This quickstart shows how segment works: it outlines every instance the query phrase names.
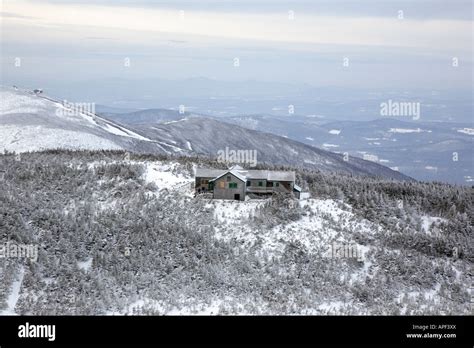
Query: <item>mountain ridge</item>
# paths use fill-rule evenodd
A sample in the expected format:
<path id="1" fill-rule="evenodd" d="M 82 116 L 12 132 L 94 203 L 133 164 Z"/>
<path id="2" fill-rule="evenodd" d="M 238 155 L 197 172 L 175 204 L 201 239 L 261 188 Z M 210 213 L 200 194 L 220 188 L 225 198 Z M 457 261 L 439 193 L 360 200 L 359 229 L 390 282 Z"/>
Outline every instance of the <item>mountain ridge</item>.
<path id="1" fill-rule="evenodd" d="M 78 112 L 71 116 L 57 116 L 57 110 L 68 109 L 61 102 L 44 95 L 37 95 L 32 92 L 1 87 L 2 106 L 0 114 L 0 131 L 3 135 L 0 149 L 19 152 L 38 151 L 55 148 L 78 149 L 120 149 L 133 152 L 162 154 L 183 156 L 204 155 L 212 158 L 217 156 L 218 151 L 228 148 L 236 150 L 257 150 L 259 161 L 281 165 L 295 166 L 308 169 L 357 175 L 378 176 L 398 180 L 414 180 L 402 174 L 378 164 L 355 157 L 350 157 L 345 162 L 342 155 L 334 153 L 272 134 L 249 130 L 245 128 L 189 113 L 182 114 L 173 113 L 174 120 L 164 123 L 151 123 L 135 125 L 127 125 L 93 113 Z"/>

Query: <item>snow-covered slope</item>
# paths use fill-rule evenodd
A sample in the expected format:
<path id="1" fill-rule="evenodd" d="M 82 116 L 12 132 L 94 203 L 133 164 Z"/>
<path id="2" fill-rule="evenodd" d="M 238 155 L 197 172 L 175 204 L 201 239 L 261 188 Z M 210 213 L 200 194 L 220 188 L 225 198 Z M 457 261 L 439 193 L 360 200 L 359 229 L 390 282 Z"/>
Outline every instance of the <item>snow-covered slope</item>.
<path id="1" fill-rule="evenodd" d="M 36 94 L 32 92 L 1 86 L 0 91 L 0 151 L 27 152 L 54 148 L 77 149 L 132 149 L 140 146 L 152 149 L 156 147 L 151 140 L 125 127 L 83 110 L 75 109 L 74 104 L 60 102 L 48 97 Z"/>
<path id="2" fill-rule="evenodd" d="M 240 150 L 257 151 L 257 163 L 269 163 L 330 172 L 337 172 L 356 175 L 364 175 L 377 176 L 399 180 L 410 180 L 412 179 L 399 172 L 374 162 L 365 160 L 352 156 L 345 159 L 343 154 L 338 154 L 311 146 L 303 143 L 272 134 L 253 130 L 201 116 L 192 116 L 173 122 L 134 125 L 139 132 L 151 139 L 172 143 L 181 149 L 186 150 L 216 158 L 219 151 L 232 150 Z"/>
<path id="3" fill-rule="evenodd" d="M 331 243 L 335 241 L 339 243 L 353 243 L 359 248 L 363 248 L 350 239 L 355 230 L 372 236 L 377 230 L 381 230 L 381 227 L 366 220 L 359 220 L 353 214 L 349 205 L 330 199 L 308 199 L 296 202 L 309 213 L 298 220 L 276 226 L 271 229 L 258 230 L 243 223 L 255 215 L 258 207 L 263 205 L 266 201 L 252 200 L 240 204 L 235 201 L 211 200 L 208 205 L 215 213 L 215 218 L 218 223 L 216 227 L 216 238 L 227 241 L 235 240 L 241 244 L 249 247 L 258 242 L 264 252 L 276 257 L 282 255 L 287 244 L 291 242 L 299 242 L 312 252 L 318 252 L 324 255 L 330 252 Z"/>
<path id="4" fill-rule="evenodd" d="M 193 115 L 163 123 L 139 124 L 122 125 L 91 112 L 75 109 L 75 104 L 61 102 L 50 97 L 24 90 L 19 90 L 14 88 L 0 87 L 0 151 L 28 152 L 49 149 L 118 149 L 142 153 L 157 153 L 171 155 L 204 155 L 215 159 L 219 151 L 227 149 L 257 151 L 257 163 L 267 163 L 357 175 L 377 176 L 399 180 L 411 180 L 407 176 L 379 164 L 353 157 L 346 159 L 341 155 L 272 134 L 260 132 L 204 117 Z M 183 116 L 176 113 L 175 118 Z"/>
<path id="5" fill-rule="evenodd" d="M 0 315 L 18 315 L 15 311 L 15 307 L 19 299 L 24 276 L 24 268 L 21 266 L 19 269 L 18 273 L 16 274 L 16 278 L 12 284 L 11 286 L 11 290 L 8 296 L 7 301 L 7 308 L 3 310 L 0 311 Z"/>
<path id="6" fill-rule="evenodd" d="M 7 168 L 0 192 L 0 216 L 15 216 L 16 211 L 22 211 L 22 219 L 0 219 L 0 231 L 5 231 L 7 240 L 21 240 L 26 244 L 38 245 L 39 249 L 36 265 L 19 258 L 0 264 L 0 313 L 26 315 L 175 314 L 393 314 L 468 314 L 470 309 L 468 286 L 471 282 L 472 256 L 472 193 L 468 188 L 407 182 L 392 182 L 364 177 L 345 177 L 317 172 L 304 175 L 296 169 L 300 184 L 310 190 L 312 198 L 303 200 L 271 198 L 258 200 L 234 201 L 211 200 L 206 194 L 194 197 L 191 185 L 196 167 L 217 165 L 204 158 L 135 155 L 125 156 L 125 152 L 58 152 L 23 154 L 18 162 L 12 154 L 0 156 L 0 167 Z"/>

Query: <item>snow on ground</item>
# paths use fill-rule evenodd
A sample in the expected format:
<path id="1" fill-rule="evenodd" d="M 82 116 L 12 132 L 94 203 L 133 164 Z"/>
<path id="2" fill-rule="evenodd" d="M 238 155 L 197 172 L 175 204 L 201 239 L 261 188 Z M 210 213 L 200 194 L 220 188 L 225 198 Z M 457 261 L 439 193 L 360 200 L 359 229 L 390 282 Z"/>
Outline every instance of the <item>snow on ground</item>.
<path id="1" fill-rule="evenodd" d="M 109 162 L 103 161 L 96 161 L 88 163 L 87 165 L 90 170 L 98 166 L 104 166 L 119 163 L 123 163 L 133 165 L 143 165 L 145 170 L 142 178 L 148 183 L 153 183 L 158 187 L 157 194 L 161 191 L 165 189 L 169 191 L 174 191 L 189 196 L 193 196 L 193 190 L 191 186 L 194 181 L 193 176 L 180 173 L 177 172 L 178 167 L 182 165 L 177 162 L 168 162 L 156 161 L 152 162 L 146 161 L 137 161 L 126 160 L 122 161 L 113 161 Z M 102 203 L 104 209 L 108 207 L 113 208 L 116 202 L 116 200 L 108 203 Z"/>
<path id="2" fill-rule="evenodd" d="M 173 149 L 174 152 L 182 152 L 183 150 L 183 149 L 177 146 L 164 142 L 158 141 L 156 141 L 154 142 L 160 144 L 160 147 L 164 150 L 169 154 L 172 153 L 165 148 L 163 146 Z"/>
<path id="3" fill-rule="evenodd" d="M 333 129 L 329 131 L 329 133 L 335 135 L 339 135 L 341 131 L 342 130 L 340 130 Z"/>
<path id="4" fill-rule="evenodd" d="M 464 128 L 462 129 L 458 129 L 457 132 L 463 133 L 469 135 L 474 135 L 474 128 Z"/>
<path id="5" fill-rule="evenodd" d="M 24 269 L 25 268 L 21 267 L 16 280 L 12 283 L 11 290 L 11 291 L 7 299 L 7 308 L 4 310 L 0 312 L 0 315 L 17 315 L 15 312 L 15 308 L 18 301 L 23 280 L 24 276 Z"/>
<path id="6" fill-rule="evenodd" d="M 175 120 L 164 122 L 165 125 L 171 124 L 179 122 L 185 121 L 188 119 L 186 118 L 182 118 L 184 119 Z"/>
<path id="7" fill-rule="evenodd" d="M 78 261 L 77 264 L 78 268 L 87 272 L 92 266 L 92 264 L 93 258 L 91 257 L 84 261 Z"/>
<path id="8" fill-rule="evenodd" d="M 107 123 L 103 125 L 98 124 L 101 128 L 108 132 L 112 134 L 121 136 L 134 138 L 139 140 L 148 141 L 153 141 L 149 139 L 129 130 L 123 128 L 116 125 L 111 125 Z"/>
<path id="9" fill-rule="evenodd" d="M 317 162 L 305 159 L 304 162 L 305 163 L 312 164 L 314 165 L 319 164 Z"/>
<path id="10" fill-rule="evenodd" d="M 160 190 L 165 188 L 169 190 L 174 188 L 178 188 L 182 185 L 191 183 L 194 181 L 193 177 L 184 175 L 181 173 L 175 173 L 175 172 L 181 164 L 177 162 L 168 162 L 156 161 L 152 162 L 146 161 L 139 161 L 125 160 L 123 161 L 113 161 L 109 162 L 103 161 L 96 161 L 88 163 L 88 169 L 92 169 L 98 166 L 109 165 L 119 163 L 123 163 L 133 165 L 142 165 L 145 167 L 144 180 L 148 183 L 154 183 L 158 188 Z"/>
<path id="11" fill-rule="evenodd" d="M 60 118 L 65 118 L 69 121 L 81 122 L 83 120 L 87 121 L 91 126 L 97 126 L 97 122 L 92 115 L 77 111 L 73 108 L 74 104 L 71 104 L 71 107 L 64 105 L 59 102 L 53 102 L 53 101 L 40 96 L 37 97 L 53 103 L 48 106 L 50 110 L 47 110 L 49 115 Z M 50 108 L 54 105 L 54 109 Z"/>
<path id="12" fill-rule="evenodd" d="M 300 195 L 300 199 L 302 200 L 310 198 L 311 195 L 310 192 L 301 192 Z"/>
<path id="13" fill-rule="evenodd" d="M 333 144 L 325 143 L 321 145 L 324 147 L 336 147 L 336 148 L 340 146 L 335 144 Z"/>
<path id="14" fill-rule="evenodd" d="M 293 154 L 298 155 L 299 154 L 298 151 L 297 151 L 294 149 L 290 147 L 288 147 L 288 150 L 292 152 Z"/>
<path id="15" fill-rule="evenodd" d="M 243 301 L 238 301 L 226 295 L 224 298 L 216 298 L 210 301 L 204 302 L 198 302 L 193 299 L 185 298 L 175 299 L 175 301 L 183 304 L 179 307 L 171 305 L 162 301 L 158 301 L 145 297 L 136 301 L 131 304 L 123 311 L 112 311 L 106 314 L 111 315 L 132 315 L 136 310 L 143 309 L 151 309 L 161 315 L 177 316 L 180 315 L 194 315 L 198 316 L 211 315 L 218 315 L 222 308 L 228 307 L 228 304 L 233 303 L 237 308 L 239 315 L 250 315 L 251 313 L 246 313 Z"/>
<path id="16" fill-rule="evenodd" d="M 419 232 L 424 232 L 431 235 L 431 227 L 434 223 L 434 227 L 438 226 L 440 223 L 448 221 L 445 219 L 440 217 L 436 217 L 424 215 L 424 216 L 419 217 L 421 218 L 422 226 L 422 231 Z"/>
<path id="17" fill-rule="evenodd" d="M 188 141 L 186 143 L 187 145 L 187 147 L 191 152 L 193 149 L 190 142 Z"/>
<path id="18" fill-rule="evenodd" d="M 407 313 L 407 302 L 416 301 L 417 305 L 418 306 L 417 310 L 422 310 L 427 308 L 431 305 L 426 301 L 434 301 L 435 303 L 440 301 L 439 297 L 440 297 L 439 293 L 441 286 L 438 282 L 432 289 L 421 291 L 416 290 L 410 291 L 406 291 L 401 293 L 395 298 L 395 302 L 403 305 L 401 312 L 402 315 L 408 315 L 411 313 Z M 417 301 L 420 297 L 423 300 Z"/>
<path id="19" fill-rule="evenodd" d="M 17 125 L 11 124 L 11 116 L 9 122 L 0 125 L 0 152 L 5 150 L 19 152 L 35 151 L 53 148 L 80 149 L 94 150 L 99 149 L 123 149 L 113 141 L 91 132 L 91 130 L 103 132 L 117 136 L 132 138 L 144 141 L 151 141 L 151 140 L 125 128 L 82 109 L 76 103 L 59 102 L 45 96 L 38 96 L 26 91 L 14 91 L 2 86 L 0 90 L 0 121 L 4 115 L 21 114 L 20 120 L 24 124 Z M 24 123 L 25 116 L 35 125 Z M 38 122 L 44 123 L 46 120 L 47 124 L 39 127 Z M 74 125 L 74 130 L 70 129 Z"/>
<path id="20" fill-rule="evenodd" d="M 360 248 L 360 252 L 363 256 L 358 259 L 364 261 L 363 267 L 356 271 L 350 274 L 350 284 L 356 283 L 361 280 L 365 280 L 367 278 L 374 278 L 375 272 L 380 267 L 374 267 L 374 262 L 370 260 L 367 255 L 371 247 L 357 245 L 359 250 Z"/>
<path id="21" fill-rule="evenodd" d="M 334 242 L 345 243 L 351 243 L 351 234 L 357 231 L 372 235 L 379 227 L 366 220 L 359 220 L 350 210 L 350 206 L 341 203 L 330 199 L 322 200 L 316 199 L 298 201 L 302 208 L 306 209 L 309 213 L 302 216 L 300 220 L 278 225 L 271 229 L 259 230 L 246 223 L 255 213 L 257 208 L 266 202 L 262 200 L 251 200 L 243 202 L 220 200 L 214 200 L 207 204 L 206 208 L 214 207 L 214 218 L 219 224 L 215 226 L 216 230 L 216 238 L 228 241 L 235 240 L 249 247 L 261 242 L 262 250 L 277 256 L 281 254 L 289 241 L 300 241 L 311 252 L 321 254 L 324 258 Z"/>
<path id="22" fill-rule="evenodd" d="M 340 312 L 343 307 L 349 304 L 350 303 L 345 303 L 341 301 L 334 301 L 330 302 L 326 302 L 318 306 L 318 310 L 328 314 L 336 314 Z"/>
<path id="23" fill-rule="evenodd" d="M 86 120 L 95 127 L 99 127 L 111 134 L 125 137 L 129 137 L 144 141 L 153 141 L 149 139 L 140 135 L 121 126 L 119 126 L 94 114 L 82 112 L 73 108 L 66 107 L 59 103 L 54 103 L 58 110 L 64 109 L 67 116 L 67 112 L 73 112 L 71 119 L 76 118 L 76 121 L 80 120 L 79 117 Z M 55 112 L 56 116 L 62 115 L 61 113 Z M 71 105 L 74 107 L 74 104 Z"/>
<path id="24" fill-rule="evenodd" d="M 214 218 L 219 222 L 228 225 L 237 224 L 243 221 L 247 221 L 250 215 L 254 214 L 256 209 L 264 205 L 267 200 L 250 200 L 243 202 L 236 201 L 230 200 L 218 200 L 216 199 L 207 204 L 205 208 L 209 208 L 213 207 L 215 213 Z"/>
<path id="25" fill-rule="evenodd" d="M 121 136 L 128 136 L 128 134 L 117 127 L 113 127 L 107 124 L 103 127 L 101 127 L 110 133 Z"/>
<path id="26" fill-rule="evenodd" d="M 108 122 L 103 125 L 98 124 L 101 128 L 112 134 L 121 136 L 134 138 L 139 140 L 151 142 L 152 140 L 132 131 L 129 130 L 114 124 L 110 125 Z"/>
<path id="27" fill-rule="evenodd" d="M 154 162 L 144 162 L 145 168 L 144 180 L 150 183 L 153 183 L 157 186 L 159 191 L 165 189 L 170 190 L 191 191 L 191 184 L 194 178 L 186 176 L 182 174 L 176 174 L 172 172 L 181 164 L 174 162 L 170 163 Z"/>
<path id="28" fill-rule="evenodd" d="M 41 150 L 52 148 L 81 149 L 91 150 L 104 149 L 115 149 L 120 150 L 122 148 L 114 142 L 92 134 L 88 133 L 62 129 L 55 129 L 38 126 L 1 125 L 0 130 L 0 152 L 7 150 L 17 152 L 17 153 Z"/>
<path id="29" fill-rule="evenodd" d="M 388 132 L 391 133 L 417 133 L 426 132 L 430 133 L 433 131 L 429 130 L 423 130 L 419 128 L 414 129 L 400 128 L 390 128 Z"/>
<path id="30" fill-rule="evenodd" d="M 308 137 L 304 138 L 310 141 L 314 141 L 314 138 L 310 137 Z"/>
<path id="31" fill-rule="evenodd" d="M 41 109 L 46 108 L 49 102 L 35 96 L 29 95 L 24 95 L 17 92 L 8 91 L 6 88 L 2 87 L 0 90 L 0 115 L 12 113 L 37 113 Z"/>
<path id="32" fill-rule="evenodd" d="M 464 176 L 465 181 L 468 182 L 473 182 L 474 180 L 474 178 L 471 176 Z"/>

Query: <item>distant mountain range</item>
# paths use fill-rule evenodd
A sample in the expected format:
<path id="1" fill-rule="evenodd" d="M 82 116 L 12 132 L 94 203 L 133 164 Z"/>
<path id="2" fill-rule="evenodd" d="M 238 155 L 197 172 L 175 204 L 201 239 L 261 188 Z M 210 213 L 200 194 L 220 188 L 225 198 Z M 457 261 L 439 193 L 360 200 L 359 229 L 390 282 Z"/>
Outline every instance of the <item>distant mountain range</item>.
<path id="1" fill-rule="evenodd" d="M 370 121 L 335 121 L 329 122 L 310 117 L 280 117 L 257 115 L 226 118 L 225 122 L 230 122 L 251 129 L 269 132 L 283 136 L 314 146 L 341 153 L 347 152 L 352 156 L 365 157 L 384 165 L 394 168 L 416 179 L 427 181 L 440 181 L 461 184 L 471 184 L 474 180 L 472 149 L 474 138 L 474 127 L 472 123 L 409 121 L 391 118 L 381 119 Z"/>
<path id="2" fill-rule="evenodd" d="M 341 154 L 337 154 L 273 134 L 260 132 L 217 120 L 187 113 L 181 114 L 175 111 L 146 111 L 119 116 L 113 121 L 90 112 L 83 112 L 68 105 L 64 106 L 57 100 L 28 91 L 2 87 L 0 91 L 2 103 L 0 111 L 0 151 L 28 152 L 54 148 L 81 149 L 122 149 L 135 152 L 154 153 L 162 153 L 176 155 L 203 155 L 215 158 L 219 150 L 257 150 L 257 162 L 262 162 L 357 175 L 377 176 L 399 180 L 412 180 L 408 177 L 383 165 L 351 156 L 344 158 Z"/>
<path id="3" fill-rule="evenodd" d="M 405 180 L 406 176 L 381 165 L 354 157 L 349 157 L 346 162 L 341 154 L 337 154 L 289 139 L 271 134 L 248 129 L 210 118 L 191 116 L 180 120 L 170 121 L 159 124 L 149 124 L 135 125 L 135 129 L 145 136 L 152 139 L 161 139 L 168 144 L 172 143 L 180 148 L 185 148 L 195 153 L 214 156 L 220 151 L 225 151 L 226 148 L 237 150 L 257 150 L 258 161 L 263 162 L 326 171 L 341 172 L 359 175 L 372 175 Z"/>
<path id="4" fill-rule="evenodd" d="M 179 105 L 185 105 L 187 110 L 217 117 L 226 117 L 239 115 L 264 114 L 275 116 L 288 116 L 288 107 L 294 105 L 295 115 L 315 115 L 328 122 L 336 120 L 369 121 L 380 116 L 380 104 L 389 100 L 404 102 L 420 102 L 422 119 L 428 121 L 471 122 L 473 111 L 472 94 L 470 90 L 457 90 L 451 86 L 444 90 L 422 89 L 377 88 L 318 86 L 302 83 L 284 83 L 272 81 L 245 80 L 241 81 L 224 81 L 200 77 L 173 80 L 152 78 L 146 79 L 128 79 L 124 75 L 120 77 L 77 81 L 47 81 L 43 87 L 52 95 L 69 100 L 96 102 L 98 112 L 122 112 L 111 108 L 120 109 L 124 112 L 154 108 L 177 109 Z"/>
<path id="5" fill-rule="evenodd" d="M 274 134 L 319 148 L 342 154 L 347 153 L 350 158 L 356 157 L 369 160 L 392 168 L 419 180 L 430 181 L 439 181 L 460 184 L 471 184 L 474 180 L 472 150 L 473 146 L 474 126 L 469 123 L 410 121 L 393 118 L 378 119 L 371 121 L 328 121 L 316 115 L 304 116 L 247 115 L 228 117 L 215 117 L 216 121 L 230 123 L 248 129 Z M 106 113 L 107 117 L 129 125 L 139 126 L 144 130 L 151 124 L 161 124 L 192 116 L 203 116 L 192 113 L 181 114 L 176 110 L 156 109 L 150 109 L 127 113 Z"/>

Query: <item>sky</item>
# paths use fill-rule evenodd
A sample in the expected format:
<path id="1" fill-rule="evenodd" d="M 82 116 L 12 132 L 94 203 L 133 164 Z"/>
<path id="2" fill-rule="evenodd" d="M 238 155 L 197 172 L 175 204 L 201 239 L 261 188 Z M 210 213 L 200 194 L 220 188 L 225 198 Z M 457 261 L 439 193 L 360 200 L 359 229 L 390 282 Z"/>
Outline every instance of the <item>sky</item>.
<path id="1" fill-rule="evenodd" d="M 2 0 L 1 11 L 1 71 L 3 84 L 60 85 L 65 89 L 80 81 L 147 80 L 152 79 L 177 80 L 193 78 L 204 78 L 222 81 L 257 81 L 312 85 L 318 87 L 331 86 L 343 88 L 412 88 L 473 90 L 473 34 L 472 1 L 454 0 L 450 1 L 426 0 L 396 1 L 367 0 L 297 1 L 267 0 L 213 1 L 158 1 L 144 0 L 130 1 Z"/>

